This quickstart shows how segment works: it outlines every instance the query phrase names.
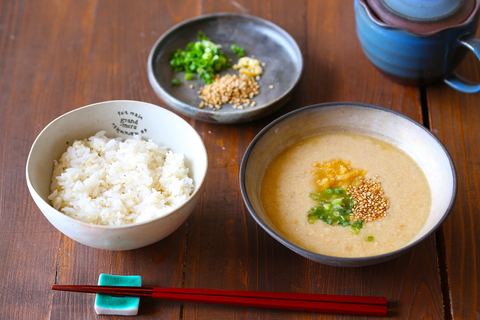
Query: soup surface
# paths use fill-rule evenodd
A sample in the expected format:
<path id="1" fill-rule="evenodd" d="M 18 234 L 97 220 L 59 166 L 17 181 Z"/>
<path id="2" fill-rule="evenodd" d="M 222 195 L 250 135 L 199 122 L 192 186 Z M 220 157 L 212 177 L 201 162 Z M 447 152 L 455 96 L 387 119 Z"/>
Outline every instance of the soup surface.
<path id="1" fill-rule="evenodd" d="M 279 231 L 296 244 L 308 250 L 328 255 L 344 257 L 361 257 L 391 252 L 408 244 L 419 232 L 427 220 L 431 205 L 431 195 L 429 185 L 423 172 L 413 159 L 404 152 L 388 143 L 372 137 L 361 134 L 336 132 L 317 135 L 298 142 L 280 153 L 267 168 L 262 181 L 261 192 L 262 204 L 269 218 Z M 333 159 L 340 159 L 350 162 L 352 167 L 366 170 L 366 177 L 380 182 L 390 202 L 390 206 L 385 217 L 366 223 L 359 233 L 355 234 L 351 232 L 350 228 L 337 225 L 330 225 L 320 220 L 310 224 L 307 219 L 307 212 L 318 203 L 308 196 L 318 189 L 313 173 L 313 163 L 329 161 Z"/>

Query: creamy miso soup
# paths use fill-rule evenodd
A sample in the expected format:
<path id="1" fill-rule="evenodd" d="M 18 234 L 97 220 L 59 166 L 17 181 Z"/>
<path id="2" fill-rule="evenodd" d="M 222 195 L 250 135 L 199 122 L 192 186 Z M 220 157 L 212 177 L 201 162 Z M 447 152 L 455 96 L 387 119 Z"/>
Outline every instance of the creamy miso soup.
<path id="1" fill-rule="evenodd" d="M 411 241 L 424 225 L 430 212 L 431 196 L 429 185 L 423 171 L 406 153 L 386 142 L 363 134 L 337 132 L 318 135 L 305 139 L 289 147 L 277 156 L 267 168 L 262 181 L 261 196 L 263 206 L 270 220 L 284 236 L 303 248 L 322 254 L 344 257 L 358 257 L 376 255 L 393 251 L 402 247 Z M 338 225 L 330 225 L 320 220 L 308 223 L 307 212 L 318 203 L 308 195 L 318 187 L 312 174 L 314 170 L 313 163 L 324 162 L 332 159 L 341 159 L 350 163 L 352 167 L 360 168 L 366 171 L 365 178 L 378 180 L 390 202 L 386 216 L 364 224 L 358 233 L 352 233 L 351 228 Z"/>

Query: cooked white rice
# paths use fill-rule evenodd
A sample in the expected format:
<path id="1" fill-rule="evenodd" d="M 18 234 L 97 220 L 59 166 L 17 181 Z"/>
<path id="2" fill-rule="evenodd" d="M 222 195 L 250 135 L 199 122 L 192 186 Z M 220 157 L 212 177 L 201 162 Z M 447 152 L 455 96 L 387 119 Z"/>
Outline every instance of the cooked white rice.
<path id="1" fill-rule="evenodd" d="M 155 142 L 143 140 L 138 136 L 124 140 L 120 138 L 110 139 L 106 137 L 104 131 L 100 131 L 95 135 L 87 139 L 74 142 L 54 165 L 50 197 L 54 208 L 75 219 L 89 223 L 103 225 L 122 225 L 140 222 L 163 216 L 182 204 L 190 197 L 193 189 L 193 180 L 188 177 L 189 170 L 185 165 L 185 158 L 183 154 L 176 154 L 164 147 L 159 147 Z"/>

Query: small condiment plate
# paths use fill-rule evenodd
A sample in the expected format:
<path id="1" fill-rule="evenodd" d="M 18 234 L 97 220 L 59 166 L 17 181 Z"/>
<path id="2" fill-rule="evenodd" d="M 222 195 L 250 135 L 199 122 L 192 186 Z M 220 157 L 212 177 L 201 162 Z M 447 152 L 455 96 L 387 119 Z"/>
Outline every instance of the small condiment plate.
<path id="1" fill-rule="evenodd" d="M 151 50 L 148 60 L 148 75 L 150 83 L 155 92 L 162 101 L 174 111 L 189 117 L 203 121 L 217 123 L 237 123 L 251 121 L 265 116 L 281 108 L 289 99 L 301 76 L 303 69 L 303 58 L 300 50 L 294 39 L 285 31 L 271 22 L 251 15 L 228 13 L 216 13 L 187 20 L 173 27 L 159 38 Z M 222 45 L 222 49 L 232 60 L 232 64 L 237 62 L 238 58 L 230 49 L 230 44 L 236 44 L 245 49 L 245 56 L 254 57 L 265 64 L 264 71 L 258 82 L 260 86 L 260 93 L 252 99 L 257 105 L 253 107 L 249 106 L 242 109 L 236 109 L 230 104 L 224 104 L 220 110 L 213 110 L 208 107 L 199 108 L 201 100 L 197 91 L 206 84 L 198 79 L 187 81 L 183 79 L 183 73 L 175 73 L 169 62 L 171 53 L 177 49 L 184 49 L 188 43 L 197 41 L 198 32 L 204 32 L 212 42 Z M 171 85 L 174 78 L 180 79 L 183 83 L 177 86 Z M 232 68 L 219 74 L 239 73 Z"/>

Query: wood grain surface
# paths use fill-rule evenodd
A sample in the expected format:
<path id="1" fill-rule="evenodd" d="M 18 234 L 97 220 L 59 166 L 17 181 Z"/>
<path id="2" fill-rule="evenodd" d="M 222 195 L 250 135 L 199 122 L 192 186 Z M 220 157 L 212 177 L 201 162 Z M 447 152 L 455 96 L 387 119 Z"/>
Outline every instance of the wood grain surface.
<path id="1" fill-rule="evenodd" d="M 479 285 L 480 245 L 480 150 L 480 94 L 462 94 L 440 83 L 424 88 L 406 86 L 392 82 L 373 67 L 364 55 L 356 38 L 352 1 L 282 0 L 261 1 L 251 0 L 222 1 L 208 0 L 145 0 L 139 1 L 117 0 L 0 0 L 0 161 L 0 273 L 5 277 L 0 299 L 0 319 L 125 319 L 119 316 L 99 316 L 94 313 L 94 295 L 50 291 L 52 284 L 95 284 L 100 273 L 142 275 L 144 285 L 181 287 L 385 296 L 389 299 L 389 319 L 480 319 Z M 201 134 L 209 154 L 209 172 L 203 197 L 188 221 L 166 239 L 144 248 L 122 252 L 112 252 L 86 247 L 62 235 L 43 216 L 29 195 L 25 181 L 25 164 L 29 150 L 35 138 L 48 123 L 65 112 L 99 101 L 122 99 L 140 100 L 166 107 L 149 86 L 146 64 L 150 48 L 166 30 L 186 19 L 213 12 L 234 12 L 251 14 L 271 21 L 286 30 L 298 43 L 305 59 L 305 69 L 299 86 L 290 102 L 278 112 L 254 122 L 235 125 L 212 124 L 185 118 Z M 362 268 L 336 268 L 312 262 L 283 247 L 257 225 L 244 207 L 238 182 L 239 165 L 244 152 L 253 137 L 269 122 L 285 113 L 312 104 L 335 101 L 352 101 L 377 105 L 396 110 L 427 126 L 445 145 L 456 165 L 458 176 L 458 198 L 450 216 L 438 232 L 407 254 L 386 263 Z M 365 319 L 369 317 L 347 316 L 143 299 L 137 319 Z M 470 79 L 480 81 L 479 62 L 469 54 L 460 67 L 461 73 Z"/>

